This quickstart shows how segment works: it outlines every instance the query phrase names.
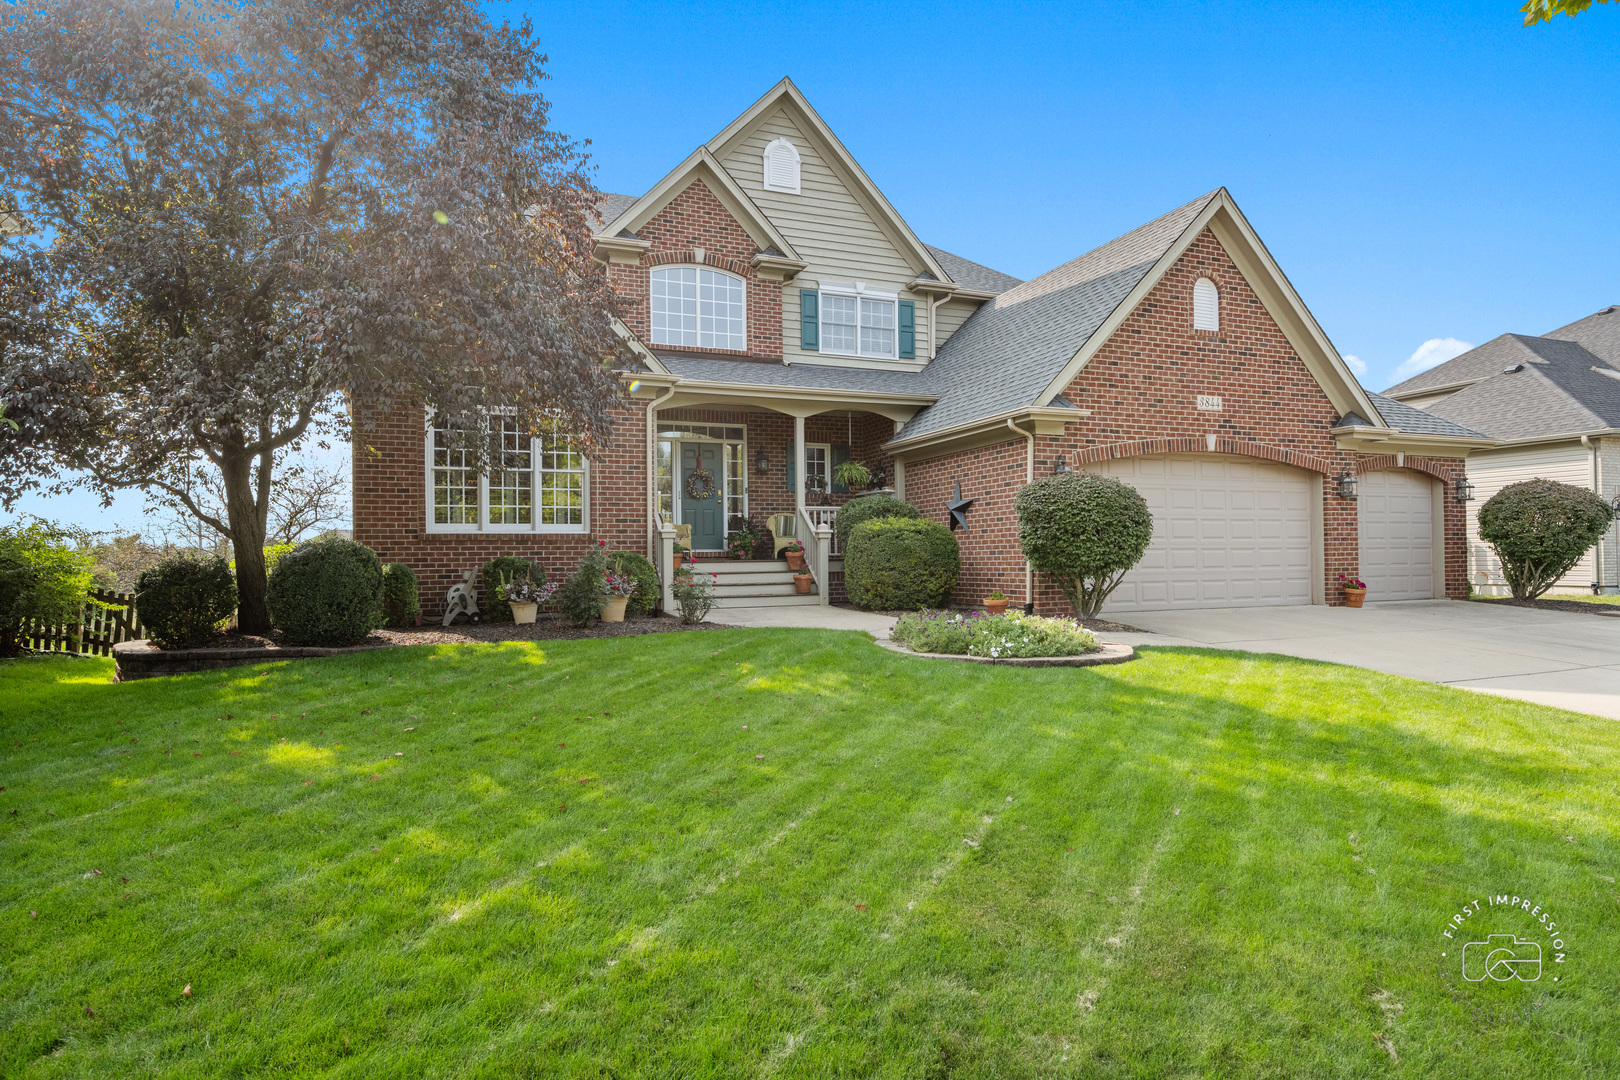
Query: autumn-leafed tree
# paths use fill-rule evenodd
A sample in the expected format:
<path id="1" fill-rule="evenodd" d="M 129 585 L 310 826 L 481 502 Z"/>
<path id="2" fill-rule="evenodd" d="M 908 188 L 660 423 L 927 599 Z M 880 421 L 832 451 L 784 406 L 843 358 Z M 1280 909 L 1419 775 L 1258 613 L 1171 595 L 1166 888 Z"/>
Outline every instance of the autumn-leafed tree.
<path id="1" fill-rule="evenodd" d="M 373 415 L 396 404 L 429 404 L 482 453 L 477 428 L 490 407 L 513 409 L 527 426 L 561 422 L 590 444 L 604 442 L 620 345 L 611 328 L 614 297 L 589 245 L 595 199 L 578 146 L 548 128 L 542 64 L 528 26 L 493 25 L 469 0 L 142 0 L 44 0 L 0 12 L 0 49 L 8 68 L 0 93 L 0 200 L 20 228 L 0 235 L 0 403 L 19 430 L 0 429 L 0 499 L 87 482 L 105 496 L 128 487 L 168 496 L 201 516 L 181 473 L 202 457 L 217 468 L 224 501 L 215 523 L 235 550 L 244 630 L 268 629 L 262 549 L 281 454 L 348 423 L 352 409 Z"/>

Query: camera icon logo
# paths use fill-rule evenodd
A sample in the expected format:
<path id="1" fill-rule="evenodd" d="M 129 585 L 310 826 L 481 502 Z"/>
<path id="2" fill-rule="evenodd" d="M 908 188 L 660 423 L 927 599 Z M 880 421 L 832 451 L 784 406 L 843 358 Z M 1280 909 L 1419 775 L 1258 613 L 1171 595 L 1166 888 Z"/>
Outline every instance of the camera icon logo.
<path id="1" fill-rule="evenodd" d="M 1488 977 L 1495 981 L 1511 981 L 1536 982 L 1541 977 L 1542 965 L 1541 947 L 1538 943 L 1519 939 L 1514 934 L 1490 934 L 1485 941 L 1468 942 L 1463 946 L 1462 975 L 1466 981 L 1480 982 Z"/>

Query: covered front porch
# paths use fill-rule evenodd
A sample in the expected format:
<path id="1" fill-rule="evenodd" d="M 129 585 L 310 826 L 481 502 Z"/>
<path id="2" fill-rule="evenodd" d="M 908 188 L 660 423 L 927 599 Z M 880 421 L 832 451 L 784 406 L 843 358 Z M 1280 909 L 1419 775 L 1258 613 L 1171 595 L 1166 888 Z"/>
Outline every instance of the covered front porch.
<path id="1" fill-rule="evenodd" d="M 842 568 L 834 527 L 838 507 L 870 490 L 903 490 L 903 470 L 882 447 L 924 402 L 862 399 L 852 395 L 761 394 L 759 386 L 690 387 L 676 383 L 649 406 L 650 494 L 653 546 L 668 604 L 677 542 L 723 580 L 717 592 L 722 607 L 794 595 L 793 603 L 831 603 L 833 578 Z M 798 597 L 781 558 L 728 559 L 728 538 L 743 530 L 800 542 L 814 583 L 811 595 Z M 852 489 L 834 474 L 845 461 L 863 463 L 872 474 L 866 486 Z"/>

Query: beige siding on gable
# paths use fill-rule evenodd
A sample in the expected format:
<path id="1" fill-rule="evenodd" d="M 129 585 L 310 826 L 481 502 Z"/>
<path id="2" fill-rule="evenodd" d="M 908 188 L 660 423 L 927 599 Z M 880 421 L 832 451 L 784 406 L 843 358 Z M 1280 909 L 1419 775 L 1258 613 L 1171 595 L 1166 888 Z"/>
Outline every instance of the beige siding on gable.
<path id="1" fill-rule="evenodd" d="M 1592 452 L 1576 442 L 1549 446 L 1480 451 L 1470 454 L 1466 461 L 1467 476 L 1474 485 L 1474 497 L 1468 506 L 1467 530 L 1470 580 L 1475 592 L 1485 595 L 1510 595 L 1495 552 L 1479 535 L 1478 511 L 1487 500 L 1508 485 L 1531 479 L 1541 478 L 1592 490 Z M 1589 592 L 1596 573 L 1596 551 L 1595 547 L 1554 587 L 1554 591 Z"/>
<path id="2" fill-rule="evenodd" d="M 941 304 L 937 310 L 938 334 L 937 347 L 942 348 L 951 335 L 981 306 L 981 301 L 953 300 Z"/>
<path id="3" fill-rule="evenodd" d="M 928 300 L 904 289 L 921 267 L 913 267 L 790 118 L 785 109 L 778 109 L 721 161 L 724 167 L 809 265 L 784 290 L 784 359 L 790 362 L 850 362 L 863 366 L 910 367 L 926 360 Z M 915 361 L 885 362 L 827 357 L 800 349 L 799 291 L 803 288 L 817 288 L 821 280 L 844 283 L 860 281 L 895 292 L 916 302 L 918 356 Z M 801 195 L 768 190 L 763 186 L 763 154 L 766 144 L 779 137 L 791 140 L 801 157 Z"/>

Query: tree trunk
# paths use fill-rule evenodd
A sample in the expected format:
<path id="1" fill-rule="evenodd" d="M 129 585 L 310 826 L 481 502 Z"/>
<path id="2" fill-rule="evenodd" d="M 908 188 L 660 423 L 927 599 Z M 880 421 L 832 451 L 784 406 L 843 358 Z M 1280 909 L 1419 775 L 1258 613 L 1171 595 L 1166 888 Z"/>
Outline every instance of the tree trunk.
<path id="1" fill-rule="evenodd" d="M 252 634 L 267 634 L 271 627 L 266 601 L 267 583 L 263 550 L 266 528 L 265 516 L 261 511 L 252 480 L 253 460 L 250 456 L 227 455 L 223 458 L 221 470 L 236 569 L 236 577 L 239 596 L 237 620 L 240 630 Z M 263 482 L 268 482 L 268 477 L 260 477 Z"/>

